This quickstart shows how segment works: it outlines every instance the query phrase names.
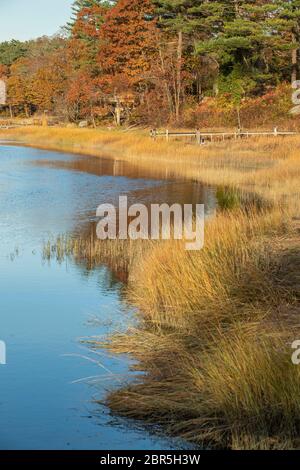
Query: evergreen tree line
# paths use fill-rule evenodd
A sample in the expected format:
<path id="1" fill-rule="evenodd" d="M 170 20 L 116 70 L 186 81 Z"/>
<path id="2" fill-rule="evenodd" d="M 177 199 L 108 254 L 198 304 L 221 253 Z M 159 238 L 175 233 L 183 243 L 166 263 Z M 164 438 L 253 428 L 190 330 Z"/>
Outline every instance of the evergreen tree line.
<path id="1" fill-rule="evenodd" d="M 120 0 L 116 1 L 88 0 L 76 0 L 73 5 L 72 16 L 68 24 L 58 36 L 25 42 L 13 41 L 0 44 L 0 75 L 7 80 L 10 109 L 15 114 L 51 113 L 72 121 L 86 119 L 95 124 L 113 120 L 118 125 L 129 123 L 158 125 L 170 122 L 180 124 L 203 120 L 208 110 L 225 110 L 236 115 L 240 126 L 240 113 L 242 109 L 260 100 L 266 103 L 276 101 L 278 95 L 284 102 L 289 84 L 297 80 L 299 71 L 300 25 L 300 0 Z"/>

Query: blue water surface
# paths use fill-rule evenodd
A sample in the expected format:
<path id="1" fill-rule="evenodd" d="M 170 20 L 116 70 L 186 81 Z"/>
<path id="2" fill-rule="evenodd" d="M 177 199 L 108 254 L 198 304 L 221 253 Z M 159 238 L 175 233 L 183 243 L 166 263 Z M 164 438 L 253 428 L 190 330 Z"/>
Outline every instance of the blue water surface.
<path id="1" fill-rule="evenodd" d="M 132 319 L 132 310 L 123 304 L 121 293 L 122 286 L 105 265 L 93 272 L 71 262 L 44 261 L 41 254 L 44 241 L 59 234 L 79 232 L 93 220 L 97 206 L 102 203 L 116 203 L 119 194 L 127 194 L 140 201 L 158 193 L 158 188 L 167 188 L 167 182 L 156 178 L 146 178 L 119 164 L 123 171 L 116 171 L 116 163 L 66 154 L 4 144 L 0 148 L 0 339 L 7 343 L 7 365 L 0 365 L 0 449 L 180 449 L 186 446 L 181 441 L 165 438 L 159 433 L 111 415 L 108 409 L 94 400 L 104 399 L 106 391 L 131 378 L 129 370 L 130 361 L 127 357 L 113 358 L 103 351 L 91 352 L 79 339 L 95 336 L 104 337 L 109 333 L 123 329 Z M 190 190 L 170 183 L 169 189 L 163 189 L 171 199 L 181 191 L 185 196 Z M 199 199 L 199 186 L 192 191 Z"/>

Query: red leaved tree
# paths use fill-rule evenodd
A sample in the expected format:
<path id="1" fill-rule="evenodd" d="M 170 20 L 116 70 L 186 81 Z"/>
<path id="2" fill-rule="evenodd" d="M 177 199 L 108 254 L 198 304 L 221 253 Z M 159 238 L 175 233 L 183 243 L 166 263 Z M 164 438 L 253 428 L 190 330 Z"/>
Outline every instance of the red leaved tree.
<path id="1" fill-rule="evenodd" d="M 120 0 L 115 6 L 108 11 L 105 17 L 105 21 L 100 30 L 100 50 L 98 58 L 101 74 L 98 80 L 98 84 L 107 101 L 112 104 L 117 125 L 121 124 L 121 115 L 128 117 L 133 108 L 142 101 L 149 88 L 148 76 L 152 58 L 156 51 L 154 30 L 156 29 L 155 21 L 153 17 L 153 6 L 151 0 Z"/>

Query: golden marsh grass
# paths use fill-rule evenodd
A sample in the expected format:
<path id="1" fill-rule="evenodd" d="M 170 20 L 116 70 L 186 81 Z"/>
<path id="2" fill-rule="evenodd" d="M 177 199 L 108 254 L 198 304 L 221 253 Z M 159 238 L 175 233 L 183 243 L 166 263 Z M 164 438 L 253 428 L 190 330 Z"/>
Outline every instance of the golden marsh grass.
<path id="1" fill-rule="evenodd" d="M 252 194 L 267 202 L 269 207 L 258 211 L 254 206 L 245 210 L 237 207 L 220 213 L 206 225 L 206 240 L 204 249 L 193 253 L 185 251 L 182 243 L 173 241 L 151 244 L 146 248 L 135 245 L 107 245 L 105 249 L 93 240 L 77 241 L 69 250 L 77 258 L 100 263 L 105 259 L 117 264 L 125 262 L 128 281 L 125 297 L 139 309 L 138 325 L 129 328 L 127 333 L 111 337 L 104 346 L 117 354 L 130 353 L 139 361 L 135 368 L 148 372 L 130 385 L 110 393 L 107 401 L 114 411 L 128 417 L 163 424 L 168 431 L 200 444 L 206 443 L 217 448 L 248 449 L 274 449 L 299 448 L 300 369 L 291 362 L 291 342 L 299 338 L 300 292 L 300 141 L 299 137 L 283 138 L 261 138 L 198 147 L 178 142 L 152 142 L 146 134 L 95 130 L 53 129 L 27 129 L 1 132 L 0 138 L 16 138 L 30 144 L 50 148 L 126 160 L 140 168 L 171 177 L 183 177 Z M 69 247 L 63 242 L 62 253 Z"/>

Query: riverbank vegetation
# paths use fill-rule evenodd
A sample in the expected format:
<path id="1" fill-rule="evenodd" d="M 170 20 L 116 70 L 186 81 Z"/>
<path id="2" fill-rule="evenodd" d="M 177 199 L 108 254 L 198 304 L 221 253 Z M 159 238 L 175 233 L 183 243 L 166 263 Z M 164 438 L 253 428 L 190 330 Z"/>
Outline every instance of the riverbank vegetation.
<path id="1" fill-rule="evenodd" d="M 300 368 L 292 363 L 292 341 L 299 339 L 300 291 L 300 141 L 298 136 L 242 139 L 203 145 L 188 141 L 153 141 L 144 130 L 129 132 L 133 127 L 145 129 L 163 126 L 182 128 L 272 128 L 278 126 L 299 129 L 298 108 L 291 113 L 293 89 L 290 84 L 298 79 L 300 32 L 299 1 L 271 0 L 246 1 L 234 0 L 198 1 L 188 0 L 121 0 L 117 1 L 75 0 L 71 22 L 59 35 L 25 42 L 12 41 L 0 44 L 0 73 L 2 97 L 4 101 L 4 81 L 7 86 L 7 100 L 1 108 L 1 117 L 6 120 L 25 119 L 27 124 L 45 124 L 0 131 L 0 138 L 42 148 L 110 158 L 117 162 L 125 162 L 151 176 L 161 178 L 184 178 L 215 186 L 219 207 L 216 217 L 206 222 L 204 250 L 196 252 L 186 252 L 183 243 L 174 240 L 155 243 L 101 242 L 90 234 L 76 238 L 62 237 L 44 247 L 44 258 L 68 256 L 92 269 L 104 262 L 124 280 L 124 300 L 137 308 L 136 320 L 126 333 L 113 335 L 105 343 L 94 341 L 94 347 L 104 347 L 116 354 L 131 354 L 135 360 L 135 369 L 144 373 L 109 394 L 108 403 L 113 411 L 128 417 L 164 425 L 168 431 L 202 446 L 237 449 L 271 449 L 300 448 Z M 78 125 L 93 127 L 98 129 L 78 129 Z"/>
<path id="2" fill-rule="evenodd" d="M 269 200 L 284 201 L 288 195 L 293 196 L 293 200 L 297 197 L 299 172 L 297 167 L 300 142 L 298 137 L 274 138 L 252 138 L 248 140 L 228 141 L 205 146 L 192 145 L 188 141 L 183 144 L 177 141 L 170 142 L 160 141 L 155 142 L 144 132 L 130 132 L 58 128 L 29 127 L 5 130 L 0 130 L 0 139 L 35 146 L 42 148 L 110 158 L 130 163 L 157 175 L 171 178 L 182 177 L 220 186 L 238 186 L 240 190 L 256 193 Z"/>
<path id="3" fill-rule="evenodd" d="M 115 154 L 145 169 L 153 167 L 171 177 L 187 177 L 225 188 L 219 190 L 223 206 L 214 219 L 206 222 L 204 250 L 188 253 L 180 241 L 133 244 L 104 243 L 90 238 L 61 242 L 58 251 L 55 243 L 46 247 L 46 255 L 52 252 L 56 256 L 66 254 L 93 267 L 104 262 L 117 270 L 122 256 L 121 270 L 126 273 L 125 300 L 137 308 L 136 321 L 125 334 L 115 334 L 105 343 L 96 341 L 93 347 L 105 347 L 115 354 L 131 354 L 136 360 L 134 368 L 145 373 L 134 381 L 110 393 L 108 402 L 112 410 L 127 417 L 165 425 L 167 431 L 203 446 L 238 449 L 273 449 L 300 448 L 300 429 L 299 416 L 300 368 L 292 363 L 292 343 L 299 338 L 300 286 L 299 141 L 298 137 L 262 139 L 218 144 L 201 148 L 176 142 L 153 142 L 144 135 L 69 130 L 75 142 L 78 132 L 83 136 L 77 142 L 83 152 L 89 134 L 95 155 L 114 148 Z M 254 194 L 261 203 L 240 206 L 236 194 Z M 52 143 L 59 147 L 60 130 L 53 130 Z M 29 130 L 24 133 L 25 140 L 38 135 L 38 130 Z M 103 146 L 98 146 L 103 137 Z"/>
<path id="4" fill-rule="evenodd" d="M 107 1 L 99 0 L 74 0 L 72 19 L 62 31 L 52 38 L 44 37 L 26 42 L 12 41 L 0 44 L 0 77 L 7 83 L 8 93 L 7 106 L 3 108 L 3 116 L 50 117 L 55 122 L 78 122 L 83 120 L 91 126 L 103 125 L 184 126 L 189 128 L 222 127 L 249 127 L 253 125 L 270 127 L 279 126 L 298 127 L 297 120 L 289 111 L 292 107 L 290 82 L 297 81 L 299 48 L 299 2 L 280 0 L 216 0 L 212 1 L 132 0 Z"/>
<path id="5" fill-rule="evenodd" d="M 298 367 L 291 363 L 291 344 L 299 334 L 299 237 L 282 212 L 274 210 L 261 216 L 239 213 L 223 214 L 207 225 L 205 249 L 200 252 L 190 254 L 177 244 L 163 245 L 149 251 L 142 263 L 133 270 L 128 290 L 128 298 L 142 311 L 138 328 L 133 328 L 124 335 L 115 335 L 107 347 L 114 352 L 131 354 L 139 360 L 138 369 L 147 372 L 146 376 L 121 390 L 114 391 L 109 398 L 111 409 L 129 417 L 164 423 L 169 431 L 197 443 L 222 448 L 282 448 L 299 446 L 299 424 L 298 420 L 300 375 Z"/>

